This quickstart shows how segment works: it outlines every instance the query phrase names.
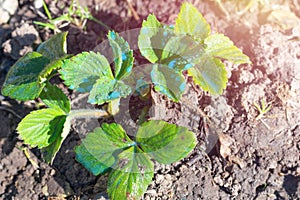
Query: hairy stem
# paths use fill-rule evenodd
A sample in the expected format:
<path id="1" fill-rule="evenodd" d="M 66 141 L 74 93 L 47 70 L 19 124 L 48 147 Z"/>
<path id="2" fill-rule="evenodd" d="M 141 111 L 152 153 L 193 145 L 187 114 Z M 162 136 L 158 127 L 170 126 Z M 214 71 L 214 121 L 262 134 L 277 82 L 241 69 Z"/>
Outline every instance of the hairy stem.
<path id="1" fill-rule="evenodd" d="M 71 110 L 69 114 L 69 117 L 74 119 L 79 118 L 95 118 L 108 117 L 110 115 L 107 111 L 103 110 L 95 109 L 80 109 L 76 110 Z"/>

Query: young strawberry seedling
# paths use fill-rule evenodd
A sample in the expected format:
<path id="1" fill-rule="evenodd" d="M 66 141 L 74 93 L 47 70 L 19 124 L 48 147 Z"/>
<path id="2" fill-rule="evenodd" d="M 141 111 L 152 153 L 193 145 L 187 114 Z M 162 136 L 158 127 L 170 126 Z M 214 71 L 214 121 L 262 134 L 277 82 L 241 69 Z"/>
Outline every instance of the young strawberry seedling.
<path id="1" fill-rule="evenodd" d="M 226 85 L 227 79 L 225 67 L 221 60 L 228 60 L 236 64 L 249 63 L 249 58 L 245 55 L 234 45 L 230 39 L 221 34 L 210 34 L 210 27 L 203 17 L 194 6 L 188 3 L 183 3 L 174 27 L 160 23 L 154 15 L 150 15 L 143 23 L 138 39 L 138 47 L 143 56 L 152 63 L 152 70 L 149 75 L 152 81 L 139 79 L 133 88 L 128 82 L 132 81 L 133 53 L 126 41 L 116 33 L 111 30 L 107 35 L 109 44 L 114 58 L 112 67 L 105 56 L 99 53 L 91 52 L 84 52 L 74 56 L 66 54 L 66 39 L 67 33 L 59 33 L 40 45 L 36 51 L 29 53 L 17 61 L 10 69 L 2 89 L 2 94 L 18 100 L 29 100 L 39 98 L 44 102 L 47 107 L 30 113 L 19 123 L 17 130 L 26 145 L 40 148 L 46 162 L 51 163 L 70 131 L 71 121 L 77 118 L 91 117 L 98 118 L 110 116 L 118 112 L 118 104 L 120 100 L 135 92 L 145 97 L 144 87 L 153 85 L 154 89 L 177 103 L 186 89 L 186 79 L 182 71 L 187 71 L 189 76 L 193 77 L 194 83 L 212 94 L 221 94 Z M 111 199 L 138 199 L 144 194 L 154 175 L 154 169 L 152 160 L 165 164 L 175 162 L 187 156 L 193 149 L 197 142 L 195 135 L 186 128 L 178 126 L 163 121 L 151 120 L 139 123 L 137 133 L 127 133 L 120 125 L 115 123 L 109 124 L 105 123 L 87 135 L 80 145 L 75 148 L 77 161 L 95 175 L 109 172 L 107 192 Z M 92 104 L 103 105 L 108 103 L 108 109 L 104 106 L 100 109 L 85 109 L 73 110 L 67 96 L 56 86 L 51 84 L 50 80 L 58 71 L 67 88 L 83 93 L 89 93 L 88 102 Z"/>

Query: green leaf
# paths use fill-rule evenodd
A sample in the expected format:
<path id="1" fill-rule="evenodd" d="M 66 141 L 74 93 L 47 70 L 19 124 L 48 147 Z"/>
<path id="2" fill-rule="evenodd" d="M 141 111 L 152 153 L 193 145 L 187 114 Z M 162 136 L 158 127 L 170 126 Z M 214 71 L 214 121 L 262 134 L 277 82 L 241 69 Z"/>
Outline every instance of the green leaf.
<path id="1" fill-rule="evenodd" d="M 204 42 L 206 44 L 206 48 L 205 50 L 206 54 L 213 56 L 217 58 L 221 58 L 229 61 L 235 64 L 250 63 L 249 57 L 242 53 L 242 51 L 234 45 L 232 41 L 227 37 L 222 34 L 213 34 L 206 38 Z"/>
<path id="2" fill-rule="evenodd" d="M 177 37 L 172 37 L 167 43 L 163 50 L 160 63 L 166 64 L 169 68 L 176 69 L 174 70 L 178 71 L 186 70 L 194 66 L 194 64 L 198 61 L 200 56 L 204 53 L 204 50 L 203 45 L 199 44 L 192 39 L 191 37 L 187 36 L 175 36 Z"/>
<path id="3" fill-rule="evenodd" d="M 155 15 L 152 14 L 148 16 L 147 20 L 144 20 L 142 24 L 142 26 L 138 39 L 138 43 L 139 49 L 142 55 L 146 58 L 151 62 L 154 63 L 159 59 L 155 53 L 152 46 L 151 38 L 157 34 L 160 28 L 162 28 L 162 24 L 156 19 Z"/>
<path id="4" fill-rule="evenodd" d="M 125 97 L 130 94 L 131 90 L 131 88 L 122 81 L 118 81 L 118 80 L 105 77 L 100 78 L 102 79 L 98 79 L 90 93 L 89 97 L 88 102 L 94 104 L 98 104 L 100 105 L 106 102 L 107 102 L 123 97 Z"/>
<path id="5" fill-rule="evenodd" d="M 130 199 L 140 199 L 141 197 L 147 189 L 148 185 L 152 182 L 152 180 L 154 173 L 154 168 L 153 164 L 149 158 L 137 147 L 130 147 L 118 155 L 118 161 L 114 167 L 114 169 L 110 174 L 108 180 L 108 193 L 109 197 L 113 200 Z"/>
<path id="6" fill-rule="evenodd" d="M 106 58 L 102 55 L 98 53 L 90 52 L 84 52 L 77 55 L 65 61 L 60 71 L 61 77 L 65 82 L 65 83 L 70 89 L 74 89 L 80 92 L 87 92 L 91 91 L 93 86 L 96 82 L 99 77 L 107 77 L 113 79 L 113 75 L 108 62 Z"/>
<path id="7" fill-rule="evenodd" d="M 211 31 L 209 25 L 204 18 L 200 12 L 190 3 L 186 2 L 182 4 L 178 17 L 176 20 L 175 28 L 175 32 L 181 34 L 193 36 L 194 38 L 199 40 L 202 41 L 207 37 L 209 36 Z"/>
<path id="8" fill-rule="evenodd" d="M 134 57 L 133 59 L 133 52 L 130 48 L 128 43 L 121 37 L 116 33 L 112 31 L 109 31 L 108 36 L 109 41 L 111 48 L 112 46 L 112 51 L 114 56 L 115 72 L 115 78 L 119 80 L 123 79 L 129 75 L 132 69 Z"/>
<path id="9" fill-rule="evenodd" d="M 195 67 L 188 70 L 188 74 L 193 77 L 194 82 L 198 85 L 205 91 L 209 91 L 213 95 L 217 94 L 221 94 L 224 88 L 225 89 L 226 88 L 226 84 L 228 80 L 226 75 L 227 73 L 224 64 L 218 59 L 207 56 L 203 56 L 200 63 L 195 66 Z"/>
<path id="10" fill-rule="evenodd" d="M 66 119 L 63 126 L 62 133 L 56 137 L 56 139 L 48 146 L 41 149 L 43 153 L 43 157 L 45 161 L 49 164 L 52 164 L 54 159 L 62 144 L 65 139 L 68 135 L 70 131 L 71 127 L 71 121 L 70 117 L 66 117 Z"/>
<path id="11" fill-rule="evenodd" d="M 136 137 L 136 139 L 139 145 L 144 152 L 149 154 L 152 158 L 159 162 L 165 164 L 169 164 L 178 161 L 183 158 L 187 156 L 193 149 L 196 146 L 197 140 L 193 132 L 188 131 L 188 129 L 184 127 L 177 126 L 173 124 L 169 124 L 166 122 L 153 120 L 155 121 L 144 122 L 139 128 Z"/>
<path id="12" fill-rule="evenodd" d="M 66 44 L 67 32 L 61 32 L 63 33 L 59 33 L 53 36 L 48 40 L 40 44 L 38 48 L 37 47 L 37 52 L 41 53 L 44 57 L 46 57 L 51 60 L 57 59 L 63 56 L 67 53 L 67 48 Z"/>
<path id="13" fill-rule="evenodd" d="M 151 39 L 151 45 L 154 52 L 159 60 L 161 60 L 162 54 L 165 47 L 170 38 L 172 38 L 174 35 L 175 37 L 174 30 L 168 26 L 164 25 L 163 25 L 158 31 Z"/>
<path id="14" fill-rule="evenodd" d="M 60 109 L 66 113 L 66 114 L 69 113 L 71 108 L 69 99 L 67 97 L 62 91 L 61 89 L 60 89 L 56 86 L 52 85 L 49 83 L 47 83 L 40 95 L 41 100 L 49 107 L 51 108 Z"/>
<path id="15" fill-rule="evenodd" d="M 2 94 L 18 100 L 30 100 L 34 99 L 38 97 L 44 85 L 39 83 L 39 78 L 43 70 L 47 65 L 50 62 L 48 58 L 44 57 L 39 53 L 35 52 L 32 52 L 27 54 L 21 58 L 12 66 L 7 75 L 2 90 Z"/>
<path id="16" fill-rule="evenodd" d="M 29 114 L 24 118 L 22 120 L 18 125 L 17 130 L 23 140 L 25 144 L 29 144 L 31 147 L 35 147 L 42 148 L 49 146 L 51 143 L 55 141 L 62 131 L 64 124 L 66 120 L 66 116 L 63 110 L 52 108 L 45 109 L 34 111 Z"/>
<path id="17" fill-rule="evenodd" d="M 186 86 L 185 79 L 182 73 L 174 70 L 168 67 L 161 65 L 153 65 L 153 68 L 151 72 L 151 78 L 153 83 L 155 87 L 155 90 L 165 95 L 169 98 L 176 102 L 178 102 L 185 90 Z"/>
<path id="18" fill-rule="evenodd" d="M 109 124 L 104 123 L 101 128 L 96 128 L 93 132 L 89 133 L 85 139 L 83 139 L 81 144 L 75 148 L 76 156 L 76 160 L 82 164 L 86 168 L 95 175 L 97 175 L 104 172 L 114 164 L 115 164 L 116 159 L 114 156 L 114 154 L 123 149 L 132 145 L 133 142 L 128 137 L 123 129 L 120 125 L 113 123 Z"/>
<path id="19" fill-rule="evenodd" d="M 40 84 L 41 83 L 43 83 L 47 81 L 48 80 L 47 78 L 53 74 L 54 71 L 56 74 L 56 70 L 60 69 L 62 67 L 63 63 L 64 60 L 70 57 L 67 55 L 65 56 L 64 56 L 58 59 L 52 61 L 44 67 L 44 68 L 39 75 Z"/>

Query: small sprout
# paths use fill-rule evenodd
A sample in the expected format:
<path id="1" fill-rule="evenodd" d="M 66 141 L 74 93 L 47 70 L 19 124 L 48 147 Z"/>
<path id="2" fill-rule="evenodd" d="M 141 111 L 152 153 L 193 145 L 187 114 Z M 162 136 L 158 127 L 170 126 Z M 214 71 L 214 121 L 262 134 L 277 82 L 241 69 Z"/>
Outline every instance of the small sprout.
<path id="1" fill-rule="evenodd" d="M 254 105 L 257 110 L 259 113 L 257 117 L 254 119 L 258 120 L 263 118 L 266 113 L 270 110 L 272 106 L 272 102 L 266 102 L 265 98 L 264 100 L 263 98 L 260 102 L 260 106 L 258 103 L 254 102 Z"/>
<path id="2" fill-rule="evenodd" d="M 68 10 L 68 12 L 56 18 L 53 18 L 44 0 L 43 3 L 43 7 L 48 19 L 47 18 L 47 22 L 34 21 L 35 24 L 47 28 L 51 29 L 56 33 L 61 32 L 60 29 L 70 24 L 74 24 L 82 29 L 85 27 L 87 20 L 90 20 L 95 22 L 104 27 L 108 30 L 111 28 L 102 22 L 94 17 L 89 11 L 87 7 L 83 7 L 79 5 L 79 3 L 75 0 L 73 0 Z M 44 14 L 39 14 L 42 15 Z"/>

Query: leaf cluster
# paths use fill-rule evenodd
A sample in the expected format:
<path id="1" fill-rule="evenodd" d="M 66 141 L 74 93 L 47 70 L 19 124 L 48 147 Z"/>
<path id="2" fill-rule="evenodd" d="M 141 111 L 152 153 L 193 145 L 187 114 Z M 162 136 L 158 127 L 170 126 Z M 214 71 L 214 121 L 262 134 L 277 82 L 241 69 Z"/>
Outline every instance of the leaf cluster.
<path id="1" fill-rule="evenodd" d="M 150 74 L 151 82 L 138 79 L 135 89 L 129 84 L 134 62 L 133 52 L 126 41 L 120 35 L 113 31 L 109 31 L 107 35 L 108 41 L 113 58 L 112 66 L 103 54 L 92 52 L 85 52 L 75 55 L 68 55 L 66 51 L 66 41 L 67 33 L 59 33 L 41 44 L 35 52 L 29 53 L 20 59 L 13 65 L 8 73 L 2 89 L 2 94 L 18 100 L 24 101 L 39 98 L 44 102 L 46 108 L 31 112 L 19 123 L 17 130 L 25 144 L 42 149 L 45 161 L 51 163 L 70 131 L 72 119 L 80 117 L 101 117 L 115 114 L 118 110 L 118 102 L 132 93 L 138 88 L 143 89 L 144 85 L 153 85 L 154 89 L 176 102 L 179 101 L 186 88 L 186 78 L 183 73 L 185 70 L 204 91 L 208 91 L 212 94 L 220 94 L 225 87 L 227 80 L 225 67 L 221 60 L 228 60 L 236 64 L 249 63 L 249 58 L 238 49 L 229 38 L 221 34 L 212 34 L 209 25 L 195 7 L 188 3 L 183 3 L 174 27 L 160 23 L 154 15 L 150 15 L 143 23 L 138 39 L 138 46 L 141 53 L 153 65 Z M 186 128 L 170 124 L 163 121 L 148 121 L 140 124 L 137 132 L 130 138 L 121 126 L 115 123 L 103 125 L 87 135 L 80 145 L 75 148 L 77 160 L 95 175 L 101 174 L 109 171 L 108 195 L 113 199 L 136 199 L 141 197 L 146 190 L 152 179 L 154 169 L 152 160 L 165 164 L 169 164 L 185 157 L 192 151 L 196 144 L 196 136 Z M 109 103 L 109 110 L 73 110 L 69 100 L 60 88 L 50 83 L 50 79 L 57 73 L 69 89 L 82 93 L 88 93 L 88 103 L 102 105 Z M 143 96 L 150 90 L 139 91 L 139 94 Z"/>
<path id="2" fill-rule="evenodd" d="M 147 19 L 143 23 L 139 37 L 139 48 L 143 56 L 147 58 L 152 63 L 154 63 L 151 75 L 152 81 L 155 86 L 155 90 L 164 94 L 175 101 L 179 101 L 186 88 L 186 84 L 182 72 L 187 71 L 188 75 L 192 77 L 195 84 L 200 86 L 204 91 L 208 91 L 212 94 L 221 94 L 226 87 L 227 79 L 225 66 L 221 60 L 227 60 L 235 64 L 250 63 L 249 58 L 243 54 L 241 50 L 236 47 L 230 39 L 222 34 L 211 34 L 211 30 L 209 25 L 198 10 L 191 3 L 183 3 L 174 27 L 161 24 L 154 15 L 149 15 Z"/>

